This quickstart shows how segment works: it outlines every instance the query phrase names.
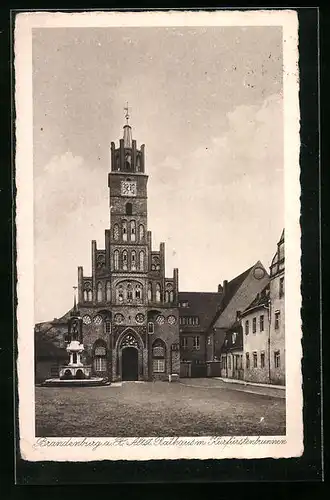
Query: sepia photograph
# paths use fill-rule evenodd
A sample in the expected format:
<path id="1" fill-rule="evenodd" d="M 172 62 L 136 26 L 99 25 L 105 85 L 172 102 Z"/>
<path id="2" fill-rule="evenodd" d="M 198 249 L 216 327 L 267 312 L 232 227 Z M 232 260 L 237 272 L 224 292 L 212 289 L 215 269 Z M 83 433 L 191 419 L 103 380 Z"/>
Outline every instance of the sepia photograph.
<path id="1" fill-rule="evenodd" d="M 15 41 L 18 207 L 18 307 L 20 422 L 26 456 L 33 460 L 107 459 L 198 458 L 252 458 L 270 456 L 298 456 L 303 450 L 301 379 L 299 176 L 299 87 L 296 13 L 288 11 L 228 12 L 212 13 L 34 13 L 17 15 Z"/>

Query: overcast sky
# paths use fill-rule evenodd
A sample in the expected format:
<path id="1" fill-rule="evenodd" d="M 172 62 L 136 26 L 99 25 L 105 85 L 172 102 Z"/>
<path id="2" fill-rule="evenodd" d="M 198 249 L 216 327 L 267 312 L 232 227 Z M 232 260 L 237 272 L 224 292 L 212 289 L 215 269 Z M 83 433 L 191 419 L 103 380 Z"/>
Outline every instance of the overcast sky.
<path id="1" fill-rule="evenodd" d="M 259 260 L 268 268 L 284 223 L 282 92 L 282 34 L 280 27 L 217 27 L 191 28 L 56 28 L 34 29 L 33 37 L 35 228 L 35 321 L 42 321 L 60 317 L 72 305 L 73 289 L 77 281 L 77 266 L 82 265 L 86 276 L 91 272 L 91 240 L 96 239 L 99 248 L 104 248 L 104 230 L 109 227 L 109 196 L 107 181 L 110 142 L 122 137 L 125 102 L 129 102 L 133 135 L 137 142 L 146 144 L 146 169 L 149 176 L 148 191 L 149 228 L 152 232 L 154 248 L 165 241 L 167 275 L 172 277 L 172 267 L 179 267 L 179 288 L 183 291 L 216 291 L 218 283 L 231 279 Z"/>

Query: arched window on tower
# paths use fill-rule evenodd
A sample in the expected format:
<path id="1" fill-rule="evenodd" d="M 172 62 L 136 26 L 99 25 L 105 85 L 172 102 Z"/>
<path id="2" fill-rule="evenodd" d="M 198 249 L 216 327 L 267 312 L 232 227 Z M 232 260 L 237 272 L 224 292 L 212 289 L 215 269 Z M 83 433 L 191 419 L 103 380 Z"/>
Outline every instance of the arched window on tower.
<path id="1" fill-rule="evenodd" d="M 159 283 L 157 283 L 156 286 L 156 302 L 160 302 L 161 298 L 161 288 Z"/>
<path id="2" fill-rule="evenodd" d="M 123 241 L 127 241 L 127 223 L 128 222 L 124 221 L 122 223 L 122 235 Z"/>
<path id="3" fill-rule="evenodd" d="M 122 268 L 123 270 L 127 270 L 128 268 L 128 257 L 127 252 L 125 249 L 122 254 Z"/>
<path id="4" fill-rule="evenodd" d="M 137 284 L 136 286 L 135 293 L 135 297 L 137 301 L 140 301 L 142 298 L 142 288 L 140 284 Z"/>
<path id="5" fill-rule="evenodd" d="M 165 302 L 173 302 L 174 295 L 173 294 L 173 287 L 172 283 L 167 283 L 166 285 L 165 298 Z"/>
<path id="6" fill-rule="evenodd" d="M 139 267 L 141 271 L 143 271 L 145 266 L 144 264 L 144 260 L 145 256 L 144 251 L 140 251 L 139 256 Z"/>
<path id="7" fill-rule="evenodd" d="M 131 156 L 130 152 L 127 151 L 125 154 L 125 170 L 130 171 L 131 171 Z"/>
<path id="8" fill-rule="evenodd" d="M 126 215 L 132 215 L 132 203 L 128 202 L 129 203 L 126 203 L 125 207 L 125 211 Z"/>
<path id="9" fill-rule="evenodd" d="M 110 281 L 107 281 L 106 284 L 106 301 L 109 302 L 111 301 L 111 285 Z"/>
<path id="10" fill-rule="evenodd" d="M 119 252 L 120 251 L 116 250 L 114 252 L 114 269 L 117 270 L 119 269 Z"/>
<path id="11" fill-rule="evenodd" d="M 91 302 L 92 302 L 93 298 L 92 290 L 88 290 L 88 301 Z"/>
<path id="12" fill-rule="evenodd" d="M 130 302 L 133 300 L 133 291 L 132 286 L 133 285 L 129 284 L 127 286 L 127 301 Z"/>
<path id="13" fill-rule="evenodd" d="M 144 241 L 144 227 L 141 223 L 139 226 L 139 241 L 142 242 Z"/>
<path id="14" fill-rule="evenodd" d="M 120 161 L 119 152 L 116 152 L 115 157 L 115 170 L 118 170 L 116 171 L 120 170 Z"/>
<path id="15" fill-rule="evenodd" d="M 88 294 L 87 290 L 84 290 L 83 292 L 83 296 L 84 302 L 87 302 L 88 300 Z"/>
<path id="16" fill-rule="evenodd" d="M 136 240 L 136 225 L 135 221 L 131 221 L 130 224 L 130 238 L 132 242 L 135 242 Z"/>
<path id="17" fill-rule="evenodd" d="M 148 284 L 148 301 L 152 301 L 152 284 L 150 281 Z"/>
<path id="18" fill-rule="evenodd" d="M 98 302 L 102 302 L 102 286 L 101 282 L 98 282 L 97 287 L 97 300 Z"/>
<path id="19" fill-rule="evenodd" d="M 141 158 L 140 154 L 137 154 L 136 161 L 136 171 L 139 172 L 141 168 Z"/>
<path id="20" fill-rule="evenodd" d="M 119 237 L 119 228 L 118 224 L 115 224 L 113 228 L 113 239 L 116 241 L 118 241 Z"/>
<path id="21" fill-rule="evenodd" d="M 131 253 L 131 270 L 135 271 L 136 269 L 136 252 L 133 250 Z"/>
<path id="22" fill-rule="evenodd" d="M 124 297 L 123 289 L 122 285 L 119 285 L 117 288 L 117 302 L 121 303 L 122 301 L 123 303 Z"/>

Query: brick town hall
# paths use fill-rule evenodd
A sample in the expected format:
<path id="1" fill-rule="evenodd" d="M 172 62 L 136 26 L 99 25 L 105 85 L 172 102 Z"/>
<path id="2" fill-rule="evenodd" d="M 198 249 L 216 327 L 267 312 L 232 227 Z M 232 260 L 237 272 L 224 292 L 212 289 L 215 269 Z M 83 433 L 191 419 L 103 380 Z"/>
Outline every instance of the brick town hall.
<path id="1" fill-rule="evenodd" d="M 111 142 L 111 170 L 108 176 L 108 184 L 110 191 L 110 207 L 111 229 L 105 229 L 105 243 L 102 249 L 97 248 L 96 241 L 92 241 L 92 276 L 85 276 L 82 266 L 78 268 L 78 311 L 73 312 L 82 319 L 84 345 L 93 362 L 94 372 L 101 376 L 107 376 L 112 380 L 145 380 L 168 377 L 168 374 L 179 373 L 180 364 L 179 353 L 178 282 L 178 270 L 175 268 L 171 277 L 165 277 L 165 267 L 164 242 L 158 250 L 153 250 L 151 233 L 148 229 L 148 195 L 147 191 L 148 177 L 145 172 L 145 157 L 144 144 L 139 148 L 133 139 L 130 125 L 126 123 L 123 136 L 119 141 L 119 148 Z"/>
<path id="2" fill-rule="evenodd" d="M 152 249 L 152 235 L 148 228 L 148 194 L 144 144 L 138 148 L 128 121 L 128 107 L 123 136 L 118 146 L 111 142 L 111 166 L 107 181 L 110 192 L 110 229 L 106 229 L 104 248 L 97 248 L 96 241 L 92 241 L 91 276 L 86 276 L 82 267 L 78 268 L 78 303 L 61 318 L 37 324 L 35 328 L 35 366 L 37 382 L 51 376 L 58 376 L 58 369 L 67 359 L 66 347 L 72 325 L 78 323 L 84 347 L 84 362 L 91 365 L 93 375 L 113 381 L 130 380 L 169 380 L 169 375 L 184 377 L 220 376 L 226 367 L 226 377 L 259 379 L 284 384 L 285 363 L 284 324 L 280 317 L 280 311 L 284 306 L 284 231 L 280 239 L 275 257 L 282 267 L 275 276 L 271 271 L 272 280 L 260 260 L 230 281 L 224 279 L 215 292 L 179 292 L 178 269 L 174 269 L 171 277 L 165 277 L 165 246 L 163 242 L 157 250 Z M 253 346 L 254 366 L 252 376 L 249 369 L 248 336 L 240 333 L 232 348 L 235 352 L 235 370 L 229 372 L 230 365 L 225 364 L 223 346 L 227 344 L 227 337 L 250 306 L 270 284 L 272 297 L 280 279 L 282 284 L 279 303 L 270 315 L 267 333 L 263 321 L 262 332 L 268 335 L 268 348 L 264 347 L 265 335 L 256 336 Z M 278 248 L 282 248 L 280 261 Z M 257 318 L 251 320 L 255 324 Z"/>

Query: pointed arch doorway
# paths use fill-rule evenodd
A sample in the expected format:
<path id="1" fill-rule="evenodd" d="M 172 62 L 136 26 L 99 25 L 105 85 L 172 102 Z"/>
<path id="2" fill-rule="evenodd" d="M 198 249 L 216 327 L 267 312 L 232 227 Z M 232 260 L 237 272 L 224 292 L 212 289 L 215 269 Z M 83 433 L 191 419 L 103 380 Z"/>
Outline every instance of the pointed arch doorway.
<path id="1" fill-rule="evenodd" d="M 124 347 L 122 350 L 122 381 L 138 381 L 138 349 L 134 347 Z"/>
<path id="2" fill-rule="evenodd" d="M 129 327 L 128 326 L 120 335 L 116 342 L 114 362 L 117 364 L 114 367 L 114 379 L 125 381 L 134 381 L 143 380 L 144 374 L 144 370 L 143 361 L 146 355 L 142 338 L 136 330 Z"/>

